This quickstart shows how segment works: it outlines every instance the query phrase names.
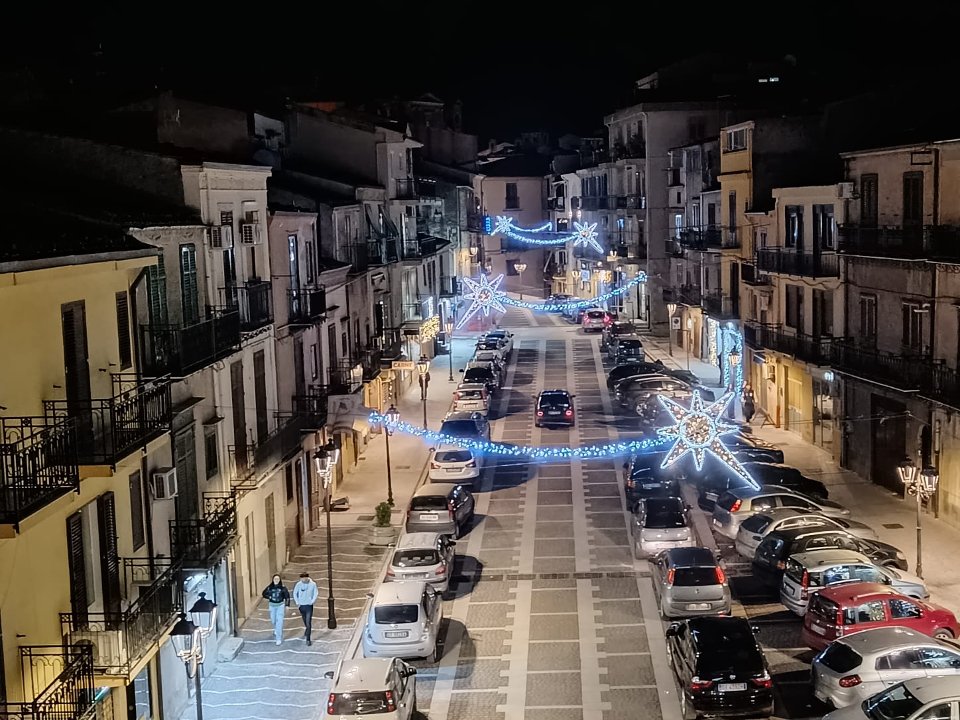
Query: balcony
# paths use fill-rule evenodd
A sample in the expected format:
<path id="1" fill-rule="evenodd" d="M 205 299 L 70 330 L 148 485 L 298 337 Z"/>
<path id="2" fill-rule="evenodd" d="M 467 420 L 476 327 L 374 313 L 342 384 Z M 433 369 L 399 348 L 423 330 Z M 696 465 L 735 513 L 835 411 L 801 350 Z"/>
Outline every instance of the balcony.
<path id="1" fill-rule="evenodd" d="M 676 239 L 669 239 L 665 241 L 665 253 L 667 257 L 680 258 L 685 257 L 684 246 Z"/>
<path id="2" fill-rule="evenodd" d="M 363 382 L 370 382 L 379 376 L 381 371 L 383 354 L 379 348 L 368 347 L 359 352 L 360 363 L 363 370 Z"/>
<path id="3" fill-rule="evenodd" d="M 780 249 L 773 249 L 768 248 L 756 250 L 756 267 L 761 271 L 798 276 L 839 278 L 839 259 L 837 254 L 833 253 L 822 254 L 800 253 L 788 248 Z"/>
<path id="4" fill-rule="evenodd" d="M 439 184 L 435 179 L 427 178 L 415 178 L 416 194 L 418 198 L 429 199 L 442 200 L 442 194 L 439 188 Z"/>
<path id="5" fill-rule="evenodd" d="M 259 280 L 248 282 L 241 286 L 229 286 L 221 289 L 221 296 L 225 307 L 239 310 L 241 332 L 251 332 L 261 329 L 273 322 L 272 298 L 272 282 Z"/>
<path id="6" fill-rule="evenodd" d="M 741 247 L 742 238 L 747 230 L 736 227 L 723 227 L 721 234 L 720 245 L 721 249 L 736 249 Z"/>
<path id="7" fill-rule="evenodd" d="M 207 308 L 207 318 L 195 324 L 187 326 L 173 325 L 140 325 L 144 373 L 149 376 L 172 375 L 178 377 L 184 377 L 232 354 L 239 349 L 241 340 L 240 317 L 238 309 L 222 308 Z"/>
<path id="8" fill-rule="evenodd" d="M 302 417 L 294 413 L 286 416 L 278 416 L 275 429 L 253 443 L 236 444 L 228 448 L 233 461 L 235 482 L 234 487 L 241 495 L 255 487 L 260 477 L 271 470 L 296 453 L 301 447 L 300 435 L 302 424 Z"/>
<path id="9" fill-rule="evenodd" d="M 434 254 L 451 243 L 445 238 L 422 235 L 416 239 L 406 239 L 401 242 L 402 258 L 405 261 L 419 261 Z"/>
<path id="10" fill-rule="evenodd" d="M 403 303 L 401 306 L 401 316 L 402 322 L 412 322 L 421 321 L 424 319 L 422 315 L 422 303 L 416 302 L 418 303 Z"/>
<path id="11" fill-rule="evenodd" d="M 205 569 L 212 568 L 229 549 L 237 534 L 236 497 L 234 493 L 203 493 L 203 513 L 201 518 L 185 520 L 170 520 L 171 555 L 183 563 L 186 568 Z"/>
<path id="12" fill-rule="evenodd" d="M 549 197 L 547 200 L 547 209 L 553 211 L 564 211 L 566 203 L 566 198 L 562 196 L 558 196 L 556 197 Z"/>
<path id="13" fill-rule="evenodd" d="M 761 349 L 767 349 L 785 354 L 802 361 L 817 365 L 829 365 L 831 361 L 831 355 L 830 348 L 833 341 L 832 337 L 817 337 L 800 333 L 785 332 L 779 325 L 762 325 L 758 323 L 748 322 L 744 324 L 744 340 L 751 347 Z"/>
<path id="14" fill-rule="evenodd" d="M 24 699 L 22 703 L 0 703 L 0 717 L 12 720 L 93 720 L 96 716 L 96 689 L 92 646 L 79 644 L 64 646 L 23 646 L 19 647 Z"/>
<path id="15" fill-rule="evenodd" d="M 352 394 L 362 387 L 364 376 L 363 363 L 358 359 L 343 359 L 329 369 L 329 377 L 328 390 L 331 395 L 341 395 Z"/>
<path id="16" fill-rule="evenodd" d="M 682 176 L 682 172 L 680 168 L 667 168 L 667 181 L 668 187 L 683 187 Z"/>
<path id="17" fill-rule="evenodd" d="M 930 368 L 921 387 L 920 395 L 948 405 L 955 408 L 960 408 L 960 372 L 943 365 L 935 365 Z"/>
<path id="18" fill-rule="evenodd" d="M 681 229 L 678 240 L 681 245 L 688 248 L 701 251 L 713 248 L 719 248 L 723 246 L 722 235 L 719 227 L 715 226 L 689 226 Z"/>
<path id="19" fill-rule="evenodd" d="M 753 264 L 749 263 L 740 263 L 740 279 L 744 284 L 757 287 L 764 287 L 772 285 L 769 274 L 761 274 L 757 267 Z"/>
<path id="20" fill-rule="evenodd" d="M 73 418 L 57 420 L 44 417 L 0 417 L 0 525 L 11 524 L 16 530 L 24 519 L 68 492 L 79 491 L 78 449 L 76 428 Z"/>
<path id="21" fill-rule="evenodd" d="M 112 376 L 114 395 L 110 398 L 83 400 L 44 400 L 45 423 L 51 424 L 73 417 L 77 435 L 77 458 L 80 465 L 105 465 L 114 466 L 123 458 L 169 431 L 172 420 L 171 387 L 169 378 L 165 377 L 142 381 L 134 375 L 116 374 Z"/>
<path id="22" fill-rule="evenodd" d="M 724 294 L 715 293 L 703 294 L 701 298 L 701 305 L 706 312 L 715 319 L 728 318 L 735 318 L 738 314 L 737 304 L 732 297 Z"/>
<path id="23" fill-rule="evenodd" d="M 850 340 L 836 340 L 831 347 L 831 365 L 841 372 L 888 385 L 906 391 L 916 391 L 928 384 L 931 365 L 925 356 L 910 356 L 880 351 L 875 348 L 858 345 Z"/>
<path id="24" fill-rule="evenodd" d="M 644 195 L 634 194 L 628 194 L 623 197 L 624 203 L 623 207 L 627 209 L 646 209 L 646 198 Z"/>
<path id="25" fill-rule="evenodd" d="M 328 414 L 328 406 L 329 392 L 325 385 L 313 384 L 307 387 L 305 394 L 293 396 L 293 404 L 294 414 L 301 418 L 301 425 L 304 430 L 320 430 L 326 425 Z"/>
<path id="26" fill-rule="evenodd" d="M 441 275 L 439 279 L 439 297 L 454 297 L 459 296 L 461 292 L 459 279 L 455 277 Z"/>
<path id="27" fill-rule="evenodd" d="M 484 222 L 482 213 L 472 212 L 467 212 L 463 220 L 465 227 L 463 228 L 469 231 L 478 233 L 483 232 L 483 228 Z"/>
<path id="28" fill-rule="evenodd" d="M 287 294 L 289 314 L 289 325 L 311 325 L 323 319 L 326 311 L 326 297 L 324 288 L 311 288 L 309 289 L 288 289 Z"/>
<path id="29" fill-rule="evenodd" d="M 93 651 L 93 665 L 98 685 L 110 684 L 101 680 L 105 676 L 122 679 L 125 684 L 133 681 L 133 673 L 148 656 L 157 650 L 159 642 L 175 623 L 182 604 L 181 566 L 176 562 L 139 559 L 124 559 L 124 572 L 127 579 L 127 598 L 135 595 L 134 588 L 139 588 L 139 594 L 124 610 L 113 612 L 72 612 L 60 614 L 61 630 L 65 643 L 91 646 Z"/>
<path id="30" fill-rule="evenodd" d="M 930 232 L 930 227 L 914 226 L 900 226 L 866 227 L 856 224 L 846 224 L 838 227 L 838 251 L 845 254 L 892 258 L 919 258 L 926 254 Z"/>
<path id="31" fill-rule="evenodd" d="M 395 180 L 395 199 L 402 200 L 414 200 L 418 199 L 417 186 L 417 182 L 412 178 L 404 178 Z"/>

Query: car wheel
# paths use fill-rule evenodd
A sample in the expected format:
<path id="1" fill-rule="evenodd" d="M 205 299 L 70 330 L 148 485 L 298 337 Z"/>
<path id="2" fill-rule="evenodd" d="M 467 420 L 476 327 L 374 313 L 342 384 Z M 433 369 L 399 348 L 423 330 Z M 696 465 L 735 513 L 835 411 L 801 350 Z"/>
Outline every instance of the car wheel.
<path id="1" fill-rule="evenodd" d="M 934 638 L 940 640 L 952 640 L 954 637 L 953 633 L 949 629 L 943 628 L 937 630 L 934 634 Z"/>
<path id="2" fill-rule="evenodd" d="M 539 428 L 541 427 L 541 423 L 539 422 L 535 422 L 535 427 Z"/>
<path id="3" fill-rule="evenodd" d="M 642 417 L 644 414 L 645 407 L 643 403 L 637 403 L 635 407 L 635 414 Z"/>
<path id="4" fill-rule="evenodd" d="M 438 637 L 435 642 L 435 646 L 433 654 L 433 662 L 439 663 L 443 656 L 443 648 L 440 642 Z"/>

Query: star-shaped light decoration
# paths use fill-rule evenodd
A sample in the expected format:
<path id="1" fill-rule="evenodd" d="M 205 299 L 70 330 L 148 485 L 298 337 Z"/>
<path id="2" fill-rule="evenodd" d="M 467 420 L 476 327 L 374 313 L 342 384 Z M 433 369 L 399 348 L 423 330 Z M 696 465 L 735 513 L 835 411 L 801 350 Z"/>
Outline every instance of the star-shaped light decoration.
<path id="1" fill-rule="evenodd" d="M 581 246 L 592 246 L 599 252 L 603 253 L 603 248 L 597 240 L 598 236 L 596 229 L 597 223 L 590 224 L 574 222 L 574 227 L 576 231 L 574 242 L 574 247 Z"/>
<path id="2" fill-rule="evenodd" d="M 492 234 L 504 234 L 513 228 L 513 218 L 506 216 L 496 216 L 496 223 Z"/>
<path id="3" fill-rule="evenodd" d="M 702 469 L 705 454 L 709 452 L 754 487 L 759 489 L 759 485 L 730 451 L 722 441 L 721 436 L 736 431 L 738 426 L 724 421 L 721 416 L 733 398 L 733 393 L 728 393 L 710 405 L 705 406 L 699 392 L 694 389 L 689 410 L 672 399 L 658 395 L 659 402 L 674 417 L 675 425 L 658 428 L 658 434 L 665 438 L 674 438 L 675 442 L 663 460 L 660 468 L 665 468 L 678 461 L 688 453 L 692 454 L 697 471 Z"/>
<path id="4" fill-rule="evenodd" d="M 485 275 L 481 275 L 479 280 L 465 277 L 461 279 L 470 291 L 463 293 L 463 298 L 473 301 L 457 325 L 457 329 L 462 328 L 473 316 L 482 311 L 485 318 L 489 316 L 491 309 L 501 312 L 505 312 L 505 308 L 501 301 L 502 294 L 499 290 L 499 286 L 505 276 L 501 274 L 491 281 Z"/>

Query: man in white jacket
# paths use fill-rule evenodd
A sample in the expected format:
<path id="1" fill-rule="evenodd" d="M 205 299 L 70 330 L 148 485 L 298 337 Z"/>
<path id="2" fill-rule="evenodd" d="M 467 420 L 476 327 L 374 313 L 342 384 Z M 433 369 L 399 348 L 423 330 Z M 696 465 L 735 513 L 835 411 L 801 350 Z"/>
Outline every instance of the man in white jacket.
<path id="1" fill-rule="evenodd" d="M 299 580 L 295 586 L 292 595 L 294 601 L 297 605 L 304 623 L 305 631 L 304 637 L 308 646 L 312 644 L 311 637 L 312 620 L 314 605 L 318 597 L 318 588 L 316 584 L 309 576 L 308 572 L 301 572 Z"/>

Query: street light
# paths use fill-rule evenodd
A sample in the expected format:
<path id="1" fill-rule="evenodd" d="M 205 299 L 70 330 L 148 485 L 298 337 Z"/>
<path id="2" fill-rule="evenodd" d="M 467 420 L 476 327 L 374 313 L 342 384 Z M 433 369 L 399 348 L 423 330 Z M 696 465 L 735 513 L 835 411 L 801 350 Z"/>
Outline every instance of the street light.
<path id="1" fill-rule="evenodd" d="M 522 280 L 522 276 L 523 272 L 527 269 L 527 264 L 524 262 L 515 262 L 514 267 L 517 272 L 519 276 L 519 285 L 520 289 L 519 294 L 519 299 L 522 300 L 523 296 L 522 287 L 523 289 Z"/>
<path id="2" fill-rule="evenodd" d="M 385 414 L 388 424 L 384 425 L 386 448 L 387 482 L 388 496 L 387 502 L 392 508 L 394 505 L 394 500 L 392 486 L 392 475 L 390 457 L 390 451 L 389 438 L 392 433 L 390 427 L 395 425 L 400 419 L 400 411 L 392 404 Z"/>
<path id="3" fill-rule="evenodd" d="M 476 245 L 471 245 L 469 248 L 469 253 L 471 257 L 471 258 L 475 258 L 477 256 L 479 249 Z"/>
<path id="4" fill-rule="evenodd" d="M 690 369 L 690 345 L 692 345 L 692 339 L 693 317 L 686 317 L 686 335 L 685 339 L 686 357 L 686 365 L 688 372 Z"/>
<path id="5" fill-rule="evenodd" d="M 188 678 L 195 680 L 195 694 L 197 709 L 197 720 L 203 720 L 200 666 L 203 660 L 203 652 L 201 628 L 187 618 L 186 614 L 181 612 L 178 620 L 170 631 L 171 642 L 178 657 L 184 662 Z"/>
<path id="6" fill-rule="evenodd" d="M 446 335 L 448 344 L 449 364 L 449 381 L 454 382 L 453 371 L 453 359 L 452 352 L 453 348 L 452 341 L 452 336 L 454 328 L 454 324 L 453 321 L 448 319 L 445 324 Z"/>
<path id="7" fill-rule="evenodd" d="M 728 358 L 730 366 L 731 390 L 735 393 L 729 405 L 729 418 L 735 418 L 736 395 L 735 394 L 737 389 L 736 384 L 736 370 L 739 365 L 741 357 L 739 352 L 735 347 L 728 353 Z"/>
<path id="8" fill-rule="evenodd" d="M 314 455 L 314 460 L 317 473 L 322 481 L 324 489 L 324 501 L 326 517 L 326 535 L 328 582 L 328 612 L 327 625 L 329 629 L 337 629 L 333 583 L 331 512 L 332 508 L 331 497 L 333 473 L 339 460 L 340 451 L 332 439 L 328 443 L 317 450 Z"/>
<path id="9" fill-rule="evenodd" d="M 428 429 L 427 424 L 427 390 L 430 379 L 430 360 L 425 356 L 421 356 L 417 364 L 417 368 L 419 375 L 419 380 L 421 392 L 421 399 L 423 407 L 423 426 L 424 430 Z"/>
<path id="10" fill-rule="evenodd" d="M 199 628 L 201 639 L 205 639 L 211 635 L 215 628 L 218 610 L 216 603 L 206 598 L 206 593 L 200 591 L 198 599 L 189 610 L 190 617 L 194 624 Z"/>
<path id="11" fill-rule="evenodd" d="M 918 474 L 918 469 L 913 460 L 908 457 L 897 468 L 900 479 L 904 485 L 907 493 L 916 497 L 916 511 L 917 551 L 916 572 L 917 576 L 922 578 L 922 504 L 924 500 L 929 500 L 935 493 L 938 485 L 939 475 L 937 468 L 930 466 L 925 466 Z"/>
<path id="12" fill-rule="evenodd" d="M 666 305 L 668 311 L 669 319 L 668 342 L 669 354 L 672 358 L 673 354 L 672 342 L 673 322 L 672 324 L 673 317 L 677 309 L 677 303 L 673 302 L 668 302 Z"/>

